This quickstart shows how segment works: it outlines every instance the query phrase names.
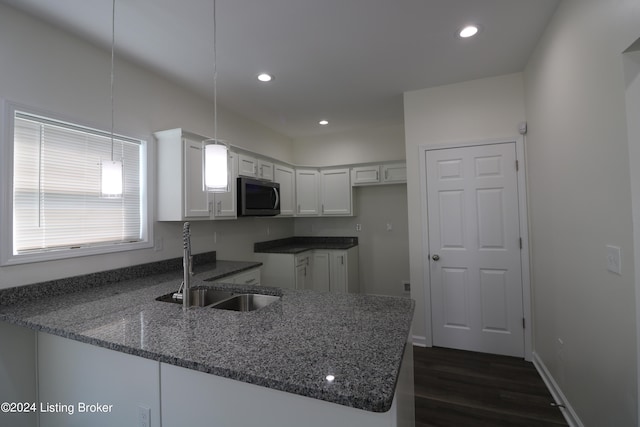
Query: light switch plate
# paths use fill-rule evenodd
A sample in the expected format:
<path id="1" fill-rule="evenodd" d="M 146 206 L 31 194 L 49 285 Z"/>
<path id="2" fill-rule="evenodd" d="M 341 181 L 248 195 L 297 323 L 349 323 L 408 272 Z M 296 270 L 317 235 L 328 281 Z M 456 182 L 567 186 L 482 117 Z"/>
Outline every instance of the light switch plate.
<path id="1" fill-rule="evenodd" d="M 607 269 L 612 272 L 621 275 L 621 251 L 620 247 L 608 245 L 607 244 L 606 249 Z"/>

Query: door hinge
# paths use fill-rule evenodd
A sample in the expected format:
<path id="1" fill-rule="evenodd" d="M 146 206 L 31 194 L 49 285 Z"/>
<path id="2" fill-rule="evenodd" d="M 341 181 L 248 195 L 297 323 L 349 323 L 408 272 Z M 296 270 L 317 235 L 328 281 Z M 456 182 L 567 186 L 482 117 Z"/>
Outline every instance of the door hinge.
<path id="1" fill-rule="evenodd" d="M 523 329 L 527 329 L 526 328 L 525 318 L 522 318 L 522 323 Z"/>
<path id="2" fill-rule="evenodd" d="M 521 250 L 523 247 L 522 239 L 520 236 L 519 240 L 519 244 Z"/>
<path id="3" fill-rule="evenodd" d="M 519 171 L 519 161 L 517 160 L 515 161 L 516 171 Z"/>

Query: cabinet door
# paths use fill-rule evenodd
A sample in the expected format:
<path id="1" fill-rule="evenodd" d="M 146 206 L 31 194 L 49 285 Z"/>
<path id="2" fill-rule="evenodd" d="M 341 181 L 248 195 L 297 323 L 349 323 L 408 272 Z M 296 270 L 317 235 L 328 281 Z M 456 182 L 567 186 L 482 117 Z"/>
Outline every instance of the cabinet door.
<path id="1" fill-rule="evenodd" d="M 336 293 L 346 293 L 347 291 L 348 276 L 347 261 L 347 253 L 344 251 L 331 251 L 330 270 L 331 270 L 330 285 L 330 291 Z"/>
<path id="2" fill-rule="evenodd" d="M 296 189 L 297 211 L 297 215 L 319 215 L 318 200 L 318 170 L 296 170 Z"/>
<path id="3" fill-rule="evenodd" d="M 323 251 L 314 251 L 313 258 L 313 289 L 322 292 L 330 292 L 330 263 L 329 252 Z"/>
<path id="4" fill-rule="evenodd" d="M 321 215 L 351 215 L 352 190 L 350 183 L 350 173 L 349 169 L 329 169 L 327 170 L 322 170 L 320 178 L 321 210 Z"/>
<path id="5" fill-rule="evenodd" d="M 257 165 L 257 161 L 254 157 L 244 154 L 239 154 L 238 159 L 238 175 L 242 176 L 251 177 L 257 177 L 258 170 Z"/>
<path id="6" fill-rule="evenodd" d="M 391 164 L 383 165 L 383 182 L 388 183 L 399 183 L 407 181 L 407 168 L 405 163 L 399 163 L 397 164 Z"/>
<path id="7" fill-rule="evenodd" d="M 184 155 L 184 218 L 201 217 L 210 217 L 208 198 L 208 194 L 204 191 L 203 184 L 203 170 L 202 143 L 193 141 L 188 139 L 183 139 Z M 157 172 L 162 174 L 162 171 Z"/>
<path id="8" fill-rule="evenodd" d="M 308 288 L 307 279 L 307 273 L 308 269 L 306 265 L 299 265 L 295 267 L 295 283 L 296 281 L 295 288 L 298 289 L 306 289 Z"/>
<path id="9" fill-rule="evenodd" d="M 380 182 L 380 165 L 374 165 L 372 166 L 354 167 L 351 171 L 351 179 L 352 185 L 356 185 L 378 183 Z"/>
<path id="10" fill-rule="evenodd" d="M 280 184 L 280 207 L 281 211 L 280 216 L 289 216 L 295 213 L 294 205 L 295 207 L 295 174 L 293 169 L 279 165 L 274 165 L 274 181 Z"/>
<path id="11" fill-rule="evenodd" d="M 274 164 L 270 162 L 264 160 L 258 159 L 257 162 L 257 167 L 258 177 L 263 180 L 272 181 L 274 180 Z"/>
<path id="12" fill-rule="evenodd" d="M 213 196 L 213 204 L 212 208 L 214 219 L 229 218 L 237 218 L 237 183 L 236 179 L 237 175 L 237 153 L 229 152 L 228 172 L 229 186 L 229 191 L 224 193 L 211 193 Z"/>

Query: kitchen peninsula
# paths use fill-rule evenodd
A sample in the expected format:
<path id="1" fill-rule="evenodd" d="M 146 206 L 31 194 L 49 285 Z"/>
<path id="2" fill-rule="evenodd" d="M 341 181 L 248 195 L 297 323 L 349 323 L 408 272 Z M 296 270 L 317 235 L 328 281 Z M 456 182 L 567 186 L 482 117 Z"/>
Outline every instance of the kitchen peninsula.
<path id="1" fill-rule="evenodd" d="M 38 285 L 0 291 L 0 313 L 2 341 L 10 334 L 36 334 L 37 392 L 39 401 L 67 404 L 87 403 L 113 405 L 111 413 L 39 413 L 41 425 L 127 425 L 148 417 L 150 426 L 199 425 L 260 426 L 396 426 L 413 425 L 413 387 L 411 346 L 407 344 L 413 311 L 413 301 L 401 298 L 322 293 L 260 286 L 215 283 L 230 275 L 256 267 L 258 263 L 227 264 L 218 260 L 215 266 L 202 265 L 196 268 L 193 286 L 275 295 L 281 298 L 268 306 L 252 312 L 237 312 L 204 307 L 183 311 L 181 305 L 157 301 L 157 297 L 178 290 L 181 272 L 177 270 L 145 275 L 76 290 L 70 293 L 49 294 Z M 78 284 L 97 277 L 92 276 L 71 281 Z M 103 273 L 113 279 L 118 273 Z M 56 289 L 56 283 L 48 283 L 50 289 Z"/>

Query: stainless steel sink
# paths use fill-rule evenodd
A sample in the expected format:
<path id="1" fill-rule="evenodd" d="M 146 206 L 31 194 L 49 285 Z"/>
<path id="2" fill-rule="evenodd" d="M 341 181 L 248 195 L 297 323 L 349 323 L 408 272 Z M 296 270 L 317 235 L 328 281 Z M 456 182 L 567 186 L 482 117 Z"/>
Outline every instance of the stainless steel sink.
<path id="1" fill-rule="evenodd" d="M 248 293 L 239 294 L 227 291 L 218 290 L 207 288 L 196 288 L 190 290 L 190 298 L 191 306 L 202 307 L 207 307 L 244 312 L 249 311 L 253 311 L 264 307 L 280 299 L 280 297 L 276 296 Z M 177 293 L 171 293 L 156 298 L 157 301 L 170 302 L 182 304 L 182 298 L 176 298 Z"/>
<path id="2" fill-rule="evenodd" d="M 276 296 L 257 294 L 239 294 L 210 306 L 213 308 L 245 312 L 248 311 L 253 311 L 265 307 L 274 302 L 280 299 L 280 297 Z"/>
<path id="3" fill-rule="evenodd" d="M 235 293 L 206 288 L 194 288 L 190 290 L 190 300 L 191 306 L 203 307 L 208 306 L 232 297 Z M 176 293 L 170 293 L 157 298 L 158 301 L 171 302 L 182 304 L 182 298 L 175 298 Z"/>

